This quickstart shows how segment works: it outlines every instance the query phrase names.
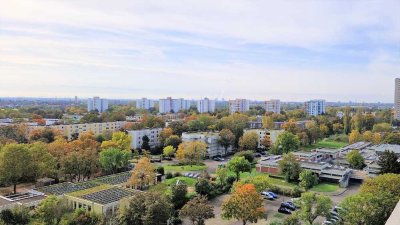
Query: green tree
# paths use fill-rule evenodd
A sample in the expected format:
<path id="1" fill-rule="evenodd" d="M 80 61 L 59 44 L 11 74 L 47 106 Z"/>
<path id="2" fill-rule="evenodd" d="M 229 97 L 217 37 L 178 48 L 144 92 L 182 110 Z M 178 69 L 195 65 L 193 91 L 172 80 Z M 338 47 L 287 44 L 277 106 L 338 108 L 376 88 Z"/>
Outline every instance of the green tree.
<path id="1" fill-rule="evenodd" d="M 208 179 L 202 178 L 195 184 L 195 189 L 198 194 L 203 196 L 207 196 L 208 198 L 212 198 L 213 196 L 214 191 L 214 187 L 211 182 Z"/>
<path id="2" fill-rule="evenodd" d="M 253 184 L 258 192 L 264 191 L 265 190 L 270 187 L 270 185 L 268 177 L 264 175 L 258 175 L 256 176 L 243 178 L 239 181 L 235 183 L 238 184 Z"/>
<path id="3" fill-rule="evenodd" d="M 0 225 L 2 220 L 5 225 L 26 225 L 30 223 L 31 217 L 29 213 L 30 212 L 29 208 L 21 206 L 16 206 L 11 210 L 9 209 L 5 209 L 0 212 Z"/>
<path id="4" fill-rule="evenodd" d="M 103 170 L 103 171 L 108 172 L 112 174 L 116 173 L 122 170 L 123 169 L 127 168 L 131 154 L 129 151 L 117 149 L 118 148 L 107 148 L 109 149 L 104 149 L 100 152 L 99 157 L 100 165 Z"/>
<path id="5" fill-rule="evenodd" d="M 181 183 L 171 185 L 171 201 L 175 209 L 176 210 L 180 209 L 185 205 L 188 200 L 186 196 L 187 192 L 187 186 L 185 183 L 181 182 Z"/>
<path id="6" fill-rule="evenodd" d="M 69 203 L 68 204 L 68 200 L 63 198 L 59 198 L 53 195 L 52 195 L 50 196 L 49 196 L 41 202 L 38 206 L 36 210 L 39 217 L 46 225 L 56 225 L 60 224 L 61 220 L 65 214 L 66 214 L 72 210 Z"/>
<path id="7" fill-rule="evenodd" d="M 226 180 L 228 176 L 228 169 L 224 167 L 220 167 L 222 168 L 217 168 L 216 173 L 219 181 L 221 185 L 225 185 L 226 184 Z"/>
<path id="8" fill-rule="evenodd" d="M 306 124 L 306 132 L 308 137 L 309 143 L 310 145 L 316 142 L 322 135 L 320 128 L 315 121 L 311 121 Z"/>
<path id="9" fill-rule="evenodd" d="M 229 147 L 233 145 L 235 141 L 235 135 L 228 129 L 224 129 L 219 132 L 219 137 L 218 142 L 223 148 L 224 146 L 225 151 L 225 155 L 227 155 L 227 151 Z"/>
<path id="10" fill-rule="evenodd" d="M 242 156 L 251 163 L 255 162 L 254 161 L 254 151 L 248 150 L 247 151 L 243 151 L 237 152 L 234 156 L 238 157 L 242 157 Z"/>
<path id="11" fill-rule="evenodd" d="M 346 157 L 351 167 L 357 169 L 362 169 L 364 166 L 364 158 L 360 153 L 358 150 L 353 150 L 349 152 Z"/>
<path id="12" fill-rule="evenodd" d="M 52 177 L 56 176 L 57 171 L 56 170 L 57 163 L 54 157 L 49 153 L 47 149 L 46 144 L 39 142 L 31 145 L 30 145 L 29 149 L 32 161 L 33 171 L 35 180 L 39 178 L 46 177 Z"/>
<path id="13" fill-rule="evenodd" d="M 16 191 L 16 185 L 23 181 L 25 179 L 33 176 L 33 172 L 34 166 L 32 162 L 32 158 L 30 152 L 29 146 L 24 144 L 8 144 L 3 147 L 0 152 L 0 177 L 3 182 L 8 183 L 13 185 L 14 194 Z"/>
<path id="14" fill-rule="evenodd" d="M 256 132 L 252 131 L 248 132 L 245 132 L 242 137 L 240 137 L 239 141 L 239 145 L 240 149 L 245 150 L 256 150 L 258 145 L 258 135 Z"/>
<path id="15" fill-rule="evenodd" d="M 387 123 L 378 123 L 374 125 L 373 124 L 372 132 L 379 132 L 381 133 L 386 132 L 390 132 L 392 131 L 392 127 L 391 124 Z"/>
<path id="16" fill-rule="evenodd" d="M 348 107 L 346 107 L 344 111 L 343 120 L 344 133 L 346 134 L 350 133 L 351 129 L 351 125 L 350 108 Z"/>
<path id="17" fill-rule="evenodd" d="M 228 169 L 236 174 L 236 180 L 239 181 L 241 172 L 251 172 L 251 163 L 243 157 L 234 157 L 228 162 L 227 167 Z"/>
<path id="18" fill-rule="evenodd" d="M 208 201 L 206 196 L 197 196 L 191 200 L 185 205 L 183 207 L 180 211 L 179 214 L 181 218 L 189 218 L 193 225 L 204 225 L 206 219 L 214 218 L 215 217 L 214 212 L 214 208 L 212 205 L 208 204 Z"/>
<path id="19" fill-rule="evenodd" d="M 144 150 L 150 150 L 150 143 L 149 145 L 150 140 L 148 136 L 146 135 L 145 134 L 142 138 L 142 142 L 141 149 Z"/>
<path id="20" fill-rule="evenodd" d="M 298 201 L 299 206 L 300 204 L 300 208 L 296 215 L 300 218 L 300 219 L 309 224 L 313 224 L 314 220 L 319 216 L 323 216 L 324 217 L 328 216 L 330 211 L 332 207 L 332 201 L 329 196 L 319 195 L 315 193 L 307 192 L 303 193 Z"/>
<path id="21" fill-rule="evenodd" d="M 278 135 L 275 145 L 275 151 L 279 154 L 288 153 L 292 151 L 296 150 L 299 148 L 300 142 L 297 136 L 289 132 L 286 131 Z"/>
<path id="22" fill-rule="evenodd" d="M 283 155 L 282 160 L 279 161 L 279 166 L 281 173 L 285 176 L 285 180 L 288 181 L 297 181 L 299 177 L 299 175 L 301 171 L 301 167 L 294 154 L 293 153 L 290 153 Z"/>
<path id="23" fill-rule="evenodd" d="M 91 213 L 82 208 L 80 208 L 76 210 L 75 211 L 72 215 L 73 216 L 68 219 L 67 225 L 98 225 L 101 221 L 100 217 L 97 215 L 93 213 Z"/>
<path id="24" fill-rule="evenodd" d="M 164 144 L 165 146 L 169 146 L 169 145 L 173 146 L 173 148 L 177 149 L 180 143 L 182 143 L 182 141 L 180 137 L 176 135 L 171 135 L 171 136 L 167 138 Z"/>
<path id="25" fill-rule="evenodd" d="M 176 149 L 171 145 L 167 145 L 169 146 L 164 147 L 163 151 L 163 155 L 167 157 L 172 157 L 175 153 Z"/>
<path id="26" fill-rule="evenodd" d="M 393 132 L 388 134 L 387 134 L 384 139 L 384 143 L 391 144 L 393 144 L 400 145 L 400 133 L 398 132 Z"/>
<path id="27" fill-rule="evenodd" d="M 400 174 L 400 164 L 399 159 L 396 153 L 392 152 L 394 151 L 385 150 L 383 154 L 379 156 L 379 159 L 378 164 L 381 168 L 380 170 L 381 174 L 390 173 Z"/>
<path id="28" fill-rule="evenodd" d="M 300 180 L 299 186 L 305 188 L 303 189 L 308 190 L 310 189 L 315 185 L 318 183 L 318 177 L 310 170 L 303 170 L 299 175 L 299 182 Z"/>
<path id="29" fill-rule="evenodd" d="M 202 157 L 206 155 L 207 150 L 207 146 L 204 142 L 198 141 L 193 141 L 195 142 L 191 142 L 181 143 L 178 147 L 178 149 L 176 153 L 176 158 L 182 162 L 186 163 L 190 165 L 193 165 L 201 160 Z"/>

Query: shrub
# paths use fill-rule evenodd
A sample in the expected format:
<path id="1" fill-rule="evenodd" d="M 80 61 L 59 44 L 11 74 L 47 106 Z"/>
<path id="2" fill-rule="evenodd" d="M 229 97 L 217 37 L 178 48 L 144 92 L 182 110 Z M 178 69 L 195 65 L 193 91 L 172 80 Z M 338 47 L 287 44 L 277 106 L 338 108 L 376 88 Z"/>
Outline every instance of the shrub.
<path id="1" fill-rule="evenodd" d="M 232 186 L 235 181 L 236 181 L 236 177 L 233 175 L 229 175 L 226 179 L 226 183 L 230 186 Z"/>
<path id="2" fill-rule="evenodd" d="M 158 166 L 156 170 L 157 172 L 158 173 L 162 175 L 164 175 L 164 171 L 165 173 L 164 168 L 163 166 L 159 166 L 159 168 Z"/>
<path id="3" fill-rule="evenodd" d="M 254 152 L 250 150 L 245 150 L 247 151 L 241 151 L 235 154 L 234 156 L 240 157 L 244 156 L 243 157 L 251 163 L 255 162 L 254 161 Z"/>
<path id="4" fill-rule="evenodd" d="M 179 177 L 183 175 L 179 172 L 175 172 L 174 175 L 174 177 Z"/>
<path id="5" fill-rule="evenodd" d="M 165 178 L 168 179 L 169 179 L 173 178 L 173 174 L 170 172 L 167 173 Z"/>

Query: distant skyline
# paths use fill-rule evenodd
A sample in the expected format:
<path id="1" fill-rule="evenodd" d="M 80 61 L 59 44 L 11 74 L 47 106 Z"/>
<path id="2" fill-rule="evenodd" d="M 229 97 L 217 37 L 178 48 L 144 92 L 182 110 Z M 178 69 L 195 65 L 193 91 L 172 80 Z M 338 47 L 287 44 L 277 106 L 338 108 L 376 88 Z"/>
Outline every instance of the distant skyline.
<path id="1" fill-rule="evenodd" d="M 106 1 L 50 0 L 12 1 L 0 0 L 0 97 L 78 97 L 83 98 L 98 96 L 111 99 L 164 98 L 169 96 L 196 99 L 205 97 L 230 99 L 243 98 L 258 100 L 277 99 L 284 101 L 303 101 L 319 98 L 332 102 L 379 102 L 394 103 L 394 79 L 400 75 L 400 0 L 354 1 L 207 1 L 134 1 L 122 0 Z"/>

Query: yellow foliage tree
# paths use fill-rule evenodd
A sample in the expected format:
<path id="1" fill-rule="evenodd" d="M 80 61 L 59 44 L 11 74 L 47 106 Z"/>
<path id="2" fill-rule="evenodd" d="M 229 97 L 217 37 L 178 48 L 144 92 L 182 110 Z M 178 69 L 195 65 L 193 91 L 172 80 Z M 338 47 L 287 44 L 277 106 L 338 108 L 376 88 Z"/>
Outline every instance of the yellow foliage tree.
<path id="1" fill-rule="evenodd" d="M 191 142 L 181 143 L 178 147 L 178 149 L 176 153 L 176 158 L 182 162 L 187 164 L 192 165 L 200 161 L 201 158 L 206 154 L 207 150 L 207 146 L 204 142 L 198 141 L 193 141 L 195 142 Z"/>
<path id="2" fill-rule="evenodd" d="M 263 128 L 270 129 L 274 129 L 275 125 L 274 127 L 274 122 L 272 117 L 270 116 L 265 116 L 262 118 L 262 122 Z"/>
<path id="3" fill-rule="evenodd" d="M 102 149 L 113 148 L 117 148 L 121 150 L 130 150 L 131 140 L 131 136 L 125 133 L 126 132 L 117 131 L 119 132 L 114 132 L 112 136 L 112 140 L 102 142 L 101 147 Z"/>
<path id="4" fill-rule="evenodd" d="M 128 182 L 128 185 L 134 188 L 136 188 L 140 190 L 144 190 L 142 189 L 147 186 L 154 185 L 156 182 L 156 177 L 155 170 L 148 157 L 144 157 L 140 159 L 136 165 Z"/>
<path id="5" fill-rule="evenodd" d="M 361 140 L 362 138 L 362 137 L 359 131 L 357 130 L 352 130 L 352 131 L 349 135 L 349 143 L 352 144 Z"/>

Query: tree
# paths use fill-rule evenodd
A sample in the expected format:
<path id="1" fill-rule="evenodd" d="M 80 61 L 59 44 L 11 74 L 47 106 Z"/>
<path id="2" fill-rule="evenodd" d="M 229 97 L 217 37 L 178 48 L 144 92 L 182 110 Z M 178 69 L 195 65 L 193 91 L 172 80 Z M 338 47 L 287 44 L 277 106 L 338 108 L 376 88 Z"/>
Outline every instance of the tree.
<path id="1" fill-rule="evenodd" d="M 219 181 L 221 185 L 225 185 L 226 184 L 226 180 L 228 175 L 228 171 L 227 168 L 223 167 L 219 167 L 221 168 L 217 168 L 216 173 Z"/>
<path id="2" fill-rule="evenodd" d="M 374 125 L 373 124 L 373 128 L 372 131 L 375 132 L 383 133 L 387 132 L 391 132 L 392 130 L 392 126 L 388 123 L 378 123 Z"/>
<path id="3" fill-rule="evenodd" d="M 258 192 L 259 192 L 263 191 L 270 187 L 270 185 L 268 177 L 264 175 L 258 175 L 256 176 L 243 178 L 239 181 L 235 183 L 236 185 L 239 184 L 253 184 Z M 234 188 L 236 188 L 235 186 Z"/>
<path id="4" fill-rule="evenodd" d="M 5 225 L 25 225 L 29 224 L 30 220 L 30 216 L 29 212 L 30 212 L 29 208 L 21 206 L 15 206 L 12 210 L 9 209 L 5 209 L 0 212 L 0 224 L 2 224 L 1 221 L 3 221 Z"/>
<path id="5" fill-rule="evenodd" d="M 249 161 L 247 160 L 242 156 L 243 157 L 234 157 L 228 162 L 227 167 L 228 169 L 236 174 L 236 180 L 239 181 L 241 172 L 251 172 L 251 165 Z"/>
<path id="6" fill-rule="evenodd" d="M 154 167 L 150 162 L 150 160 L 146 157 L 144 157 L 140 159 L 136 165 L 128 182 L 128 184 L 132 187 L 138 188 L 139 190 L 143 190 L 144 187 L 155 184 L 156 180 L 155 168 Z"/>
<path id="7" fill-rule="evenodd" d="M 67 225 L 98 225 L 101 221 L 100 217 L 93 213 L 91 213 L 82 208 L 79 208 L 75 210 L 75 211 L 72 215 L 72 217 L 68 219 L 68 221 Z"/>
<path id="8" fill-rule="evenodd" d="M 311 121 L 306 124 L 306 130 L 305 130 L 307 134 L 309 141 L 309 143 L 310 145 L 314 143 L 320 138 L 322 133 L 321 132 L 320 128 L 315 121 Z"/>
<path id="9" fill-rule="evenodd" d="M 104 149 L 100 152 L 99 157 L 100 165 L 105 172 L 109 172 L 112 174 L 116 173 L 120 171 L 128 166 L 130 157 L 131 157 L 131 153 L 129 151 L 117 149 L 118 148 L 107 148 L 109 149 Z"/>
<path id="10" fill-rule="evenodd" d="M 264 148 L 267 150 L 269 150 L 271 148 L 272 144 L 271 140 L 269 136 L 270 135 L 266 135 L 261 139 L 260 143 L 263 147 Z"/>
<path id="11" fill-rule="evenodd" d="M 213 196 L 214 191 L 214 187 L 211 182 L 207 179 L 206 178 L 202 178 L 198 180 L 198 181 L 195 185 L 195 189 L 198 194 L 203 196 L 207 196 L 208 198 L 212 198 Z"/>
<path id="12" fill-rule="evenodd" d="M 108 141 L 103 141 L 101 145 L 101 148 L 104 149 L 109 148 L 113 148 L 111 147 L 117 148 L 121 150 L 125 150 L 129 151 L 130 150 L 131 142 L 132 137 L 124 132 L 120 131 L 118 132 L 114 132 L 112 135 L 112 139 Z"/>
<path id="13" fill-rule="evenodd" d="M 357 169 L 362 169 L 364 166 L 364 158 L 360 153 L 358 150 L 353 150 L 349 152 L 346 157 L 351 167 Z"/>
<path id="14" fill-rule="evenodd" d="M 309 224 L 313 224 L 314 220 L 319 216 L 323 216 L 324 217 L 328 216 L 330 211 L 332 207 L 332 201 L 328 196 L 320 195 L 310 192 L 305 192 L 307 193 L 303 193 L 298 201 L 298 203 L 300 206 L 297 216 L 302 220 L 309 223 Z"/>
<path id="15" fill-rule="evenodd" d="M 39 178 L 46 177 L 54 177 L 56 173 L 56 169 L 57 163 L 55 159 L 48 151 L 45 144 L 40 142 L 36 142 L 38 143 L 31 144 L 29 149 L 32 161 L 33 171 L 35 180 Z"/>
<path id="16" fill-rule="evenodd" d="M 167 157 L 172 157 L 175 153 L 176 149 L 171 145 L 167 145 L 169 146 L 164 147 L 163 151 L 163 155 Z"/>
<path id="17" fill-rule="evenodd" d="M 363 127 L 363 114 L 362 116 L 361 111 L 359 108 L 356 113 L 351 120 L 351 124 L 352 130 L 358 130 L 356 131 L 361 132 Z"/>
<path id="18" fill-rule="evenodd" d="M 187 196 L 186 198 L 187 190 L 187 186 L 185 183 L 181 182 L 179 183 L 175 183 L 171 185 L 171 201 L 175 209 L 176 210 L 180 209 L 184 206 L 187 201 Z"/>
<path id="19" fill-rule="evenodd" d="M 253 184 L 245 184 L 243 185 L 238 185 L 235 189 L 231 196 L 227 197 L 224 201 L 222 205 L 222 212 L 221 216 L 225 219 L 229 219 L 234 218 L 238 220 L 241 220 L 243 225 L 247 225 L 247 222 L 255 223 L 259 219 L 263 218 L 265 210 L 261 196 L 257 191 Z"/>
<path id="20" fill-rule="evenodd" d="M 206 155 L 207 150 L 207 146 L 204 142 L 198 141 L 193 141 L 195 142 L 191 142 L 181 143 L 178 147 L 178 149 L 176 153 L 176 158 L 182 162 L 191 165 L 193 165 L 201 160 L 202 157 Z"/>
<path id="21" fill-rule="evenodd" d="M 38 129 L 33 130 L 30 132 L 30 136 L 29 138 L 31 142 L 40 141 L 47 143 L 50 143 L 54 141 L 55 139 L 56 133 L 53 129 L 49 128 L 43 128 L 45 129 L 40 128 Z"/>
<path id="22" fill-rule="evenodd" d="M 160 142 L 161 143 L 165 146 L 167 145 L 164 145 L 165 141 L 171 136 L 173 135 L 173 131 L 172 128 L 168 127 L 167 128 L 163 128 L 163 129 L 160 133 L 160 138 L 159 136 Z"/>
<path id="23" fill-rule="evenodd" d="M 255 162 L 254 161 L 254 152 L 250 150 L 246 150 L 248 151 L 243 151 L 237 152 L 234 156 L 238 157 L 242 157 L 242 156 L 251 163 Z"/>
<path id="24" fill-rule="evenodd" d="M 343 120 L 343 125 L 344 133 L 346 134 L 350 133 L 351 129 L 351 125 L 350 108 L 348 107 L 346 107 L 344 111 Z"/>
<path id="25" fill-rule="evenodd" d="M 179 213 L 180 217 L 185 218 L 189 218 L 193 225 L 204 225 L 206 219 L 215 218 L 214 211 L 213 212 L 214 207 L 213 206 L 208 204 L 208 201 L 206 196 L 198 196 L 187 202 L 180 211 Z"/>
<path id="26" fill-rule="evenodd" d="M 164 146 L 169 146 L 169 145 L 173 146 L 173 148 L 177 149 L 179 145 L 182 141 L 180 137 L 176 135 L 170 135 L 172 136 L 168 137 L 164 143 Z"/>
<path id="27" fill-rule="evenodd" d="M 72 210 L 69 203 L 67 199 L 63 198 L 59 198 L 53 195 L 49 196 L 41 202 L 39 204 L 36 210 L 38 215 L 41 219 L 46 225 L 56 225 L 60 224 L 62 217 L 66 214 Z"/>
<path id="28" fill-rule="evenodd" d="M 258 135 L 256 132 L 252 131 L 250 132 L 245 132 L 242 137 L 240 137 L 239 141 L 239 145 L 240 149 L 245 150 L 256 150 L 258 145 Z"/>
<path id="29" fill-rule="evenodd" d="M 393 144 L 400 145 L 400 133 L 398 132 L 393 132 L 388 134 L 387 134 L 384 139 L 384 143 L 391 144 Z"/>
<path id="30" fill-rule="evenodd" d="M 146 135 L 145 134 L 142 138 L 142 142 L 141 149 L 144 150 L 150 150 L 150 146 L 149 142 L 150 140 L 148 136 Z"/>
<path id="31" fill-rule="evenodd" d="M 289 119 L 289 121 L 283 123 L 282 128 L 283 129 L 287 132 L 289 132 L 293 134 L 294 135 L 298 132 L 298 128 L 295 120 L 293 119 Z"/>
<path id="32" fill-rule="evenodd" d="M 362 135 L 362 139 L 367 142 L 373 142 L 373 133 L 370 131 L 369 130 L 365 131 Z"/>
<path id="33" fill-rule="evenodd" d="M 224 146 L 225 151 L 225 155 L 227 155 L 227 151 L 229 147 L 233 145 L 235 141 L 235 135 L 228 129 L 224 129 L 219 132 L 219 137 L 218 142 L 223 148 Z"/>
<path id="34" fill-rule="evenodd" d="M 122 202 L 118 212 L 118 224 L 125 225 L 152 225 L 167 224 L 167 222 L 170 217 L 172 210 L 172 206 L 164 195 L 154 192 L 139 192 L 130 198 L 125 200 Z"/>
<path id="35" fill-rule="evenodd" d="M 286 131 L 278 135 L 275 145 L 275 151 L 279 154 L 287 153 L 292 151 L 297 150 L 300 144 L 299 140 L 297 136 L 289 132 Z"/>
<path id="36" fill-rule="evenodd" d="M 390 173 L 400 174 L 400 162 L 398 161 L 399 159 L 396 153 L 392 152 L 394 151 L 385 150 L 383 154 L 379 156 L 379 159 L 378 164 L 381 168 L 380 170 L 381 174 Z"/>
<path id="37" fill-rule="evenodd" d="M 14 194 L 16 194 L 16 185 L 21 182 L 26 178 L 32 176 L 34 166 L 32 162 L 32 158 L 29 150 L 29 146 L 25 144 L 8 144 L 3 147 L 0 152 L 0 177 L 5 183 L 9 183 L 13 185 Z"/>
<path id="38" fill-rule="evenodd" d="M 285 180 L 288 181 L 297 181 L 299 177 L 299 174 L 301 170 L 301 167 L 294 154 L 293 153 L 290 153 L 283 155 L 282 160 L 279 161 L 279 166 L 281 173 L 285 176 Z"/>
<path id="39" fill-rule="evenodd" d="M 349 135 L 349 143 L 351 144 L 355 143 L 359 141 L 361 141 L 362 137 L 359 131 L 357 130 L 352 130 L 350 134 Z"/>
<path id="40" fill-rule="evenodd" d="M 318 177 L 310 170 L 303 170 L 299 175 L 299 179 L 300 181 L 299 186 L 305 188 L 303 189 L 308 190 L 310 189 L 315 185 L 318 183 Z"/>
<path id="41" fill-rule="evenodd" d="M 263 128 L 270 129 L 274 129 L 274 127 L 275 127 L 273 118 L 270 116 L 265 116 L 262 118 L 262 122 Z"/>

